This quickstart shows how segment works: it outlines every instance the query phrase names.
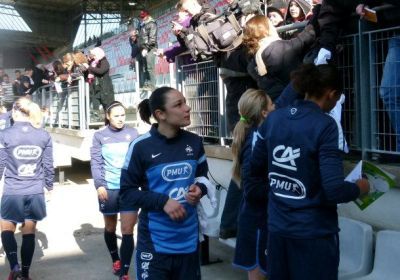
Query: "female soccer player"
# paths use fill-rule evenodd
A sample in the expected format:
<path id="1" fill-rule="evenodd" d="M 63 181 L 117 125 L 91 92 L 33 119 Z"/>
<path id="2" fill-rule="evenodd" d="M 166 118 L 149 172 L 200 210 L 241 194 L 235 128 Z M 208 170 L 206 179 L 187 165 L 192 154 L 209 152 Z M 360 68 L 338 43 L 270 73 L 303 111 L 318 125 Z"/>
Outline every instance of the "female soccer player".
<path id="1" fill-rule="evenodd" d="M 11 270 L 8 280 L 19 279 L 29 280 L 29 271 L 35 249 L 35 234 L 36 224 L 46 216 L 46 208 L 43 187 L 52 190 L 54 177 L 52 142 L 49 134 L 44 130 L 40 128 L 42 119 L 41 111 L 39 106 L 26 97 L 21 97 L 14 103 L 12 110 L 12 117 L 15 124 L 0 133 L 0 173 L 5 176 L 3 194 L 1 202 L 1 240 L 9 262 Z M 22 240 L 21 253 L 20 251 L 22 268 L 18 264 L 17 245 L 14 235 L 17 223 L 21 223 Z"/>
<path id="2" fill-rule="evenodd" d="M 96 187 L 99 201 L 99 210 L 103 213 L 105 225 L 104 238 L 113 262 L 112 268 L 115 275 L 120 275 L 122 279 L 128 279 L 128 272 L 134 248 L 133 233 L 133 229 L 137 219 L 137 208 L 129 207 L 122 212 L 120 210 L 119 201 L 120 180 L 121 170 L 130 143 L 138 136 L 137 129 L 126 127 L 125 122 L 126 117 L 124 106 L 119 101 L 114 101 L 106 107 L 105 116 L 105 127 L 97 131 L 93 137 L 93 144 L 91 148 L 91 169 L 95 187 Z M 118 253 L 116 230 L 118 214 L 120 212 L 121 222 L 122 240 L 120 252 L 121 258 Z"/>
<path id="3" fill-rule="evenodd" d="M 267 229 L 267 181 L 260 185 L 247 183 L 247 177 L 249 170 L 249 165 L 253 147 L 257 138 L 257 130 L 269 113 L 274 109 L 274 105 L 268 95 L 262 90 L 248 89 L 239 100 L 238 105 L 240 116 L 240 121 L 236 124 L 233 134 L 232 152 L 233 154 L 233 178 L 240 182 L 240 186 L 243 190 L 243 196 L 240 207 L 238 222 L 238 232 L 233 265 L 248 271 L 248 280 L 260 280 L 265 279 L 266 269 L 266 252 L 268 232 Z"/>
<path id="4" fill-rule="evenodd" d="M 182 93 L 172 88 L 162 87 L 155 90 L 148 99 L 142 102 L 139 106 L 140 115 L 143 120 L 150 123 L 149 119 L 152 114 L 157 123 L 153 124 L 149 132 L 139 137 L 131 143 L 121 175 L 121 209 L 133 205 L 141 209 L 139 219 L 136 264 L 137 279 L 156 280 L 194 280 L 200 279 L 200 265 L 198 251 L 198 244 L 199 232 L 196 205 L 202 196 L 208 192 L 204 184 L 197 182 L 206 177 L 208 168 L 201 137 L 182 129 L 190 124 L 190 109 Z"/>
<path id="5" fill-rule="evenodd" d="M 370 191 L 367 179 L 360 179 L 354 183 L 344 181 L 338 126 L 335 120 L 327 114 L 335 105 L 340 96 L 341 90 L 340 75 L 333 65 L 316 65 L 311 64 L 302 66 L 291 74 L 293 86 L 298 93 L 304 96 L 304 100 L 298 100 L 292 105 L 276 110 L 270 114 L 259 130 L 259 136 L 252 154 L 249 176 L 249 182 L 256 184 L 264 180 L 269 179 L 268 224 L 269 235 L 268 246 L 268 276 L 270 280 L 305 279 L 309 280 L 326 279 L 337 279 L 338 275 L 339 256 L 338 223 L 337 204 L 351 201 Z"/>

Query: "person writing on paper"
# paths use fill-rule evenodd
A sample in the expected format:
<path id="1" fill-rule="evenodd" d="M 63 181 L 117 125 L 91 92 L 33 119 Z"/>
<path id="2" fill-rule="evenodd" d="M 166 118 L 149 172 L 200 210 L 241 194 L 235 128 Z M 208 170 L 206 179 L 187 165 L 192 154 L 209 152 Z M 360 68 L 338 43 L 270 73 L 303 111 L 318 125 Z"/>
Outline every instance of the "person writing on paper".
<path id="1" fill-rule="evenodd" d="M 336 280 L 338 276 L 339 252 L 337 204 L 352 201 L 369 192 L 369 181 L 361 178 L 354 183 L 344 181 L 341 151 L 338 146 L 339 139 L 338 126 L 334 119 L 326 114 L 333 108 L 340 97 L 341 87 L 341 77 L 337 69 L 331 65 L 316 65 L 311 64 L 302 66 L 291 73 L 292 83 L 297 92 L 304 96 L 304 100 L 298 100 L 292 105 L 271 112 L 258 131 L 259 136 L 253 150 L 248 181 L 255 186 L 268 178 L 269 182 L 268 221 L 268 242 L 267 271 L 269 280 L 302 279 L 312 280 L 329 279 Z"/>

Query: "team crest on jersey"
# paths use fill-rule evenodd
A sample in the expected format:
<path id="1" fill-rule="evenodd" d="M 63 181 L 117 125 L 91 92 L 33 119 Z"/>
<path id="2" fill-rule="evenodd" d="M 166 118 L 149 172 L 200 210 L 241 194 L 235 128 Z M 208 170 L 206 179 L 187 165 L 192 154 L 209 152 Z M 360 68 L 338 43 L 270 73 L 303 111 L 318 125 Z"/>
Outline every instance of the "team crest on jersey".
<path id="1" fill-rule="evenodd" d="M 185 150 L 187 154 L 187 156 L 192 156 L 193 154 L 193 148 L 189 145 L 187 145 L 185 149 Z"/>
<path id="2" fill-rule="evenodd" d="M 126 140 L 130 140 L 131 139 L 131 135 L 128 134 L 125 136 Z"/>

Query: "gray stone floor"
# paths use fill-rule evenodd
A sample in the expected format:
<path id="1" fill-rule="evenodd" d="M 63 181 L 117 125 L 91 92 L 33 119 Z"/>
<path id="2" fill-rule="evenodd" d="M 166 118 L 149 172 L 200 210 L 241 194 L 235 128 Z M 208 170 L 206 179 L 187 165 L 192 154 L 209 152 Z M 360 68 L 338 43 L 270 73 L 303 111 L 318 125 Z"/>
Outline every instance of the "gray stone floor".
<path id="1" fill-rule="evenodd" d="M 65 169 L 66 184 L 62 185 L 56 185 L 47 206 L 48 214 L 47 218 L 38 224 L 38 230 L 36 236 L 36 248 L 31 271 L 32 280 L 44 280 L 57 279 L 66 280 L 89 279 L 104 280 L 117 279 L 111 272 L 111 261 L 106 249 L 103 239 L 103 221 L 98 209 L 96 193 L 92 185 L 89 164 L 80 162 L 73 162 L 74 167 Z M 247 279 L 245 272 L 235 269 L 230 265 L 234 250 L 214 239 L 210 240 L 210 254 L 212 260 L 218 258 L 223 262 L 202 267 L 203 279 L 218 280 L 230 279 L 241 280 Z M 0 248 L 0 280 L 6 279 L 9 269 L 4 253 L 3 248 Z M 21 240 L 21 235 L 17 232 L 16 237 L 19 245 Z M 131 279 L 135 279 L 132 267 Z"/>

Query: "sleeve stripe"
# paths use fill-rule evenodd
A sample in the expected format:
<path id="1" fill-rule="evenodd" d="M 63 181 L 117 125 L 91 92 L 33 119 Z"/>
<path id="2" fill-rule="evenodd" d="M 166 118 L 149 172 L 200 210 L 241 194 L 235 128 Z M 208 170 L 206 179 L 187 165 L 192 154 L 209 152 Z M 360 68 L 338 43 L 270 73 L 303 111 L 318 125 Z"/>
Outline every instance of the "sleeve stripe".
<path id="1" fill-rule="evenodd" d="M 206 155 L 204 154 L 198 159 L 197 163 L 200 164 L 206 161 Z"/>
<path id="2" fill-rule="evenodd" d="M 334 118 L 330 115 L 328 116 L 330 116 L 334 119 L 337 126 L 338 132 L 338 149 L 346 153 L 348 153 L 348 149 L 346 140 L 344 136 L 343 130 L 340 122 Z"/>
<path id="3" fill-rule="evenodd" d="M 132 156 L 134 146 L 138 143 L 138 142 L 150 137 L 150 132 L 147 132 L 147 133 L 141 136 L 140 136 L 130 143 L 128 151 L 125 157 L 125 161 L 123 167 L 121 168 L 127 170 Z"/>
<path id="4" fill-rule="evenodd" d="M 255 132 L 254 130 L 252 138 L 252 144 L 251 146 L 252 152 L 259 136 L 259 134 L 256 130 Z M 260 138 L 262 139 L 261 136 Z"/>

